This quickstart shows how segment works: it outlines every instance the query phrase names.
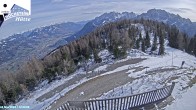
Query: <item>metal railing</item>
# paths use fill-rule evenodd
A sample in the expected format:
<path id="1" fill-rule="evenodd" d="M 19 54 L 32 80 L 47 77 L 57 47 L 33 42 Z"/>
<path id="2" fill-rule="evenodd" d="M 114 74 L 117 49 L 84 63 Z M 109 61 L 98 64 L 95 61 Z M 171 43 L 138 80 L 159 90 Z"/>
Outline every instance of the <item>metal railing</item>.
<path id="1" fill-rule="evenodd" d="M 151 104 L 156 103 L 165 99 L 170 96 L 172 92 L 175 85 L 175 83 L 172 83 L 172 85 L 168 86 L 155 90 L 139 94 L 136 94 L 131 96 L 123 97 L 108 99 L 98 100 L 80 101 L 69 101 L 65 104 L 64 104 L 56 110 L 128 110 L 130 109 L 143 107 L 143 106 Z"/>

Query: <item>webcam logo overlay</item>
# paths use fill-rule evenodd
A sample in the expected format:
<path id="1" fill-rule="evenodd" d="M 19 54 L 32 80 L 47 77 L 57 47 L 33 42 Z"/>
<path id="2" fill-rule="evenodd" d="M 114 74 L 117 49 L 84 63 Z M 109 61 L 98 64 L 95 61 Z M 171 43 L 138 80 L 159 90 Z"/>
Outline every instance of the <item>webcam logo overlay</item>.
<path id="1" fill-rule="evenodd" d="M 0 0 L 0 15 L 4 20 L 5 21 L 11 19 L 11 18 L 15 18 L 15 21 L 29 21 L 32 19 L 30 18 L 31 12 L 31 0 Z"/>

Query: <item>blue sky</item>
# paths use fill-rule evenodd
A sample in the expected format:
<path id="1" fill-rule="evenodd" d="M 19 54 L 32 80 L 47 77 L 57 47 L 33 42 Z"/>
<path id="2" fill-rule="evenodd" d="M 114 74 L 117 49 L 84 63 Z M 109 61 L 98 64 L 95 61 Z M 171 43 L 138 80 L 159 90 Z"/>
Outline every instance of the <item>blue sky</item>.
<path id="1" fill-rule="evenodd" d="M 3 39 L 7 37 L 12 34 L 21 32 L 38 27 L 52 24 L 58 22 L 76 21 L 89 20 L 106 12 L 116 11 L 118 12 L 122 12 L 126 11 L 130 12 L 134 12 L 138 14 L 145 12 L 150 9 L 154 8 L 159 9 L 163 9 L 167 11 L 175 14 L 179 14 L 181 16 L 185 18 L 189 18 L 192 21 L 196 22 L 196 1 L 194 0 L 141 0 L 32 0 L 32 12 L 31 21 L 29 22 L 15 22 L 14 19 L 9 20 L 4 23 L 0 29 L 0 39 Z"/>

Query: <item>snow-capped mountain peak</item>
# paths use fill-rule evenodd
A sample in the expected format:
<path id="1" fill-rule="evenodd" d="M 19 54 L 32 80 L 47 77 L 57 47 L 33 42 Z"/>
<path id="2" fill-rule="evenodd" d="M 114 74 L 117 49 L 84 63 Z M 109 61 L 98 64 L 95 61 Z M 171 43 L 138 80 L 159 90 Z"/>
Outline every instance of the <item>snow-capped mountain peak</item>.
<path id="1" fill-rule="evenodd" d="M 130 12 L 117 13 L 119 12 L 108 12 L 110 13 L 105 13 L 100 16 L 99 16 L 94 19 L 90 21 L 84 26 L 82 30 L 78 32 L 74 35 L 73 35 L 70 37 L 63 40 L 65 40 L 69 42 L 70 41 L 74 40 L 74 38 L 78 38 L 82 36 L 87 34 L 87 33 L 91 32 L 98 27 L 108 23 L 113 22 L 120 20 L 127 19 L 133 19 L 137 17 L 138 16 L 134 13 L 132 12 L 128 13 Z"/>
<path id="2" fill-rule="evenodd" d="M 95 23 L 95 26 L 99 26 L 107 23 L 116 21 L 117 20 L 124 19 L 128 19 L 135 18 L 137 15 L 135 13 L 131 12 L 132 13 L 126 12 L 121 13 L 115 12 L 111 12 L 109 13 L 105 13 L 98 17 L 97 17 L 93 20 L 92 21 L 94 25 Z"/>
<path id="3" fill-rule="evenodd" d="M 148 10 L 147 12 L 140 15 L 138 15 L 132 12 L 121 12 L 123 13 L 113 12 L 105 13 L 97 17 L 86 24 L 82 30 L 78 32 L 74 35 L 69 38 L 65 39 L 65 40 L 69 42 L 70 41 L 74 40 L 73 37 L 73 36 L 77 36 L 75 37 L 78 38 L 82 36 L 87 34 L 87 33 L 91 32 L 98 27 L 108 23 L 113 22 L 120 20 L 127 19 L 142 19 L 140 18 L 152 20 L 160 22 L 163 22 L 167 24 L 176 26 L 179 30 L 186 33 L 191 37 L 195 35 L 196 33 L 196 23 L 190 21 L 190 19 L 186 19 L 181 17 L 181 16 L 170 13 L 164 10 L 158 9 L 150 9 L 152 10 Z"/>
<path id="4" fill-rule="evenodd" d="M 170 25 L 174 25 L 181 31 L 186 33 L 191 37 L 195 35 L 196 33 L 196 23 L 191 22 L 191 20 L 189 19 L 182 18 L 182 17 L 177 14 L 177 15 L 170 13 L 164 10 L 158 9 L 150 9 L 152 10 L 148 10 L 147 13 L 144 13 L 138 16 L 138 18 L 142 18 L 146 19 L 153 20 L 161 22 L 163 22 Z"/>

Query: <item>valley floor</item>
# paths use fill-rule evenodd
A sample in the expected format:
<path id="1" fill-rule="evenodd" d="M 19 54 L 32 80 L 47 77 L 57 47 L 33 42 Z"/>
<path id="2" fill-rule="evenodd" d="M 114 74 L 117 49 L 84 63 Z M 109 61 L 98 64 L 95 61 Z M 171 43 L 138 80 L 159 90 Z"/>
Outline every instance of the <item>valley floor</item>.
<path id="1" fill-rule="evenodd" d="M 169 47 L 166 47 L 166 54 L 163 56 L 159 56 L 153 55 L 151 56 L 136 50 L 129 51 L 129 56 L 125 59 L 104 64 L 98 67 L 87 73 L 81 69 L 77 71 L 72 75 L 55 81 L 50 84 L 46 84 L 47 82 L 40 84 L 36 91 L 30 94 L 27 98 L 20 101 L 15 105 L 28 105 L 32 110 L 45 109 L 49 109 L 53 110 L 61 105 L 67 101 L 79 100 L 100 99 L 116 97 L 123 96 L 128 96 L 133 94 L 140 93 L 155 89 L 160 88 L 164 86 L 169 85 L 173 82 L 177 82 L 172 95 L 169 100 L 165 100 L 159 108 L 164 109 L 171 110 L 176 109 L 180 110 L 186 107 L 190 110 L 195 110 L 196 108 L 193 100 L 195 99 L 194 92 L 196 92 L 195 86 L 196 80 L 196 73 L 195 69 L 196 65 L 196 58 L 186 53 L 179 50 L 173 49 Z M 185 61 L 185 65 L 181 68 L 182 61 Z M 187 103 L 188 100 L 191 103 Z"/>

